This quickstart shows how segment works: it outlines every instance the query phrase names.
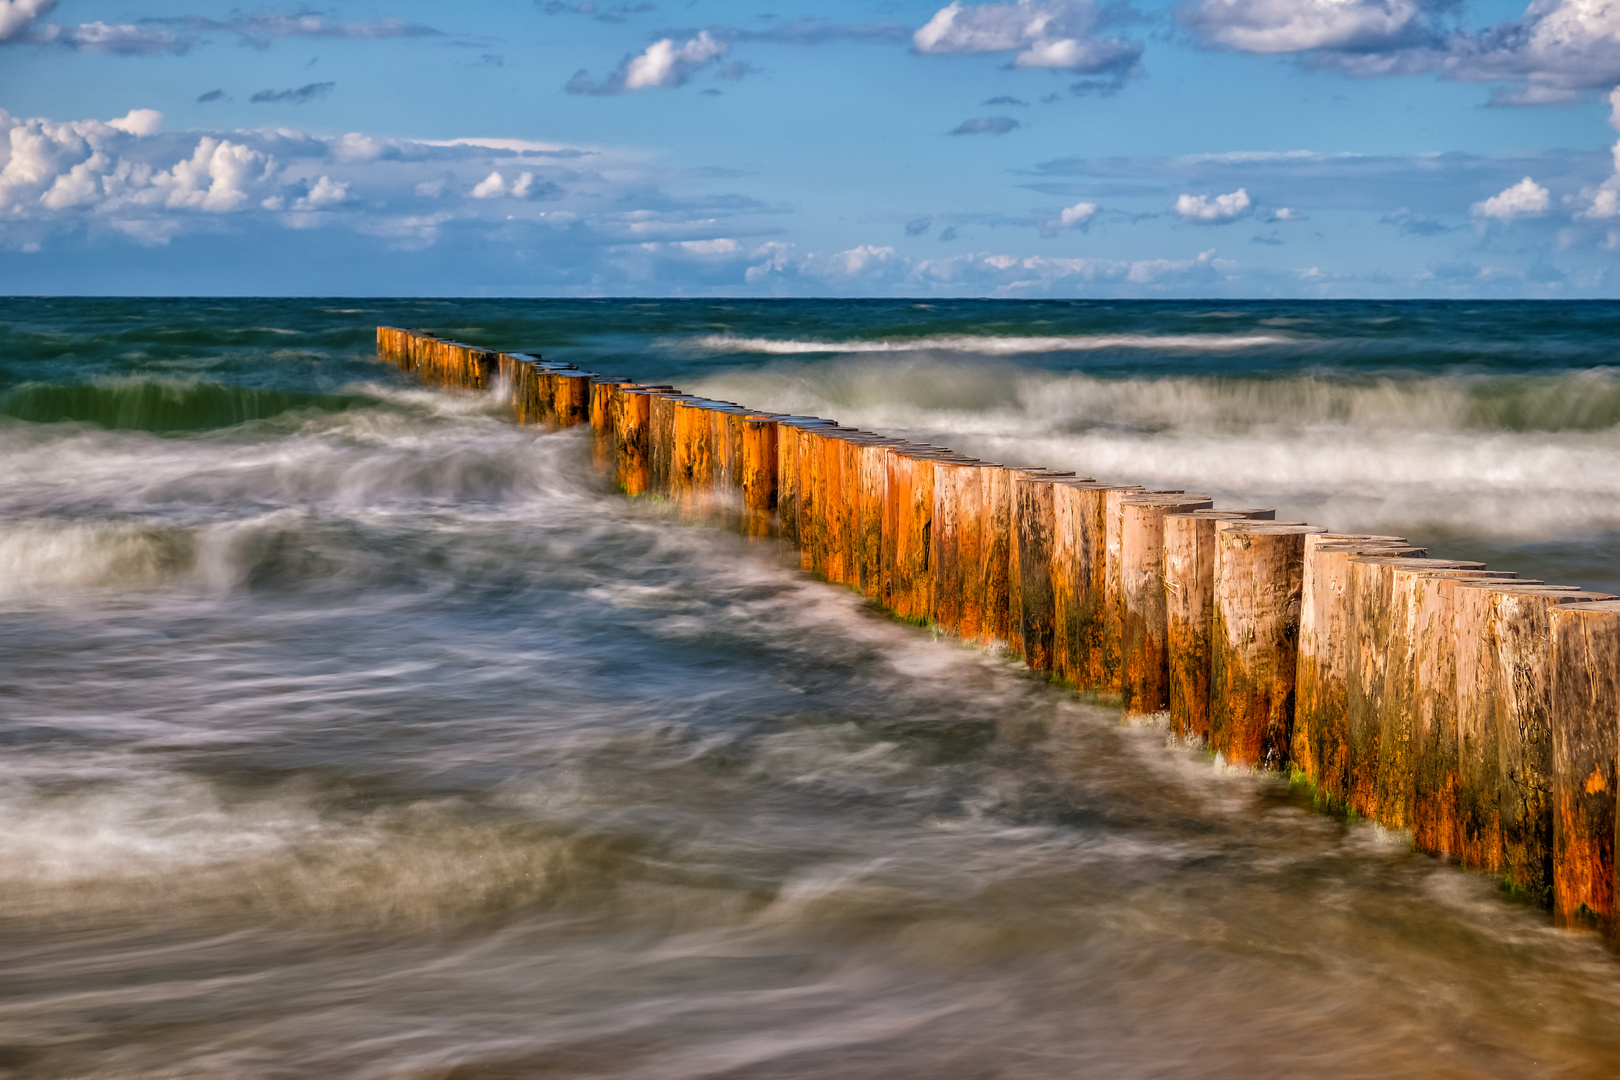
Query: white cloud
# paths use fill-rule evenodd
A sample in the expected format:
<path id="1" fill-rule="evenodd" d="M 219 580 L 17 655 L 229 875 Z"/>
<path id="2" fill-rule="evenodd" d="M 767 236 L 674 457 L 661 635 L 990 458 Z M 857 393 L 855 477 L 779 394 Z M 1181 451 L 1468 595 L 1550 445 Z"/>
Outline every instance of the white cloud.
<path id="1" fill-rule="evenodd" d="M 162 112 L 150 109 L 133 109 L 123 117 L 108 121 L 108 126 L 135 136 L 148 136 L 157 134 L 161 130 Z"/>
<path id="2" fill-rule="evenodd" d="M 625 69 L 624 86 L 626 90 L 671 87 L 682 83 L 690 71 L 710 62 L 728 51 L 728 46 L 713 39 L 706 30 L 677 48 L 672 39 L 663 39 L 650 46 L 640 55 L 631 60 Z"/>
<path id="3" fill-rule="evenodd" d="M 1475 217 L 1507 221 L 1541 216 L 1547 212 L 1550 206 L 1550 197 L 1547 189 L 1535 183 L 1530 177 L 1526 177 L 1518 183 L 1483 201 L 1473 204 L 1471 211 Z"/>
<path id="4" fill-rule="evenodd" d="M 1212 197 L 1201 195 L 1196 196 L 1185 193 L 1179 195 L 1174 204 L 1174 211 L 1185 220 L 1197 223 L 1212 224 L 1231 222 L 1247 214 L 1251 206 L 1251 201 L 1246 189 L 1240 188 L 1233 192 Z"/>
<path id="5" fill-rule="evenodd" d="M 1620 82 L 1620 5 L 1610 0 L 1532 0 L 1522 17 L 1505 21 L 1475 33 L 1454 28 L 1448 22 L 1461 8 L 1449 0 L 1197 0 L 1182 9 L 1181 18 L 1206 44 L 1255 53 L 1302 53 L 1313 66 L 1338 68 L 1359 76 L 1402 75 L 1429 72 L 1454 81 L 1507 83 L 1492 93 L 1493 105 L 1559 105 Z"/>
<path id="6" fill-rule="evenodd" d="M 742 246 L 735 238 L 717 238 L 719 239 L 686 241 L 679 242 L 679 246 L 686 251 L 700 256 L 731 256 L 741 254 L 743 250 Z"/>
<path id="7" fill-rule="evenodd" d="M 504 176 L 497 170 L 492 172 L 471 189 L 471 197 L 481 199 L 486 199 L 502 197 L 506 194 L 506 186 Z"/>
<path id="8" fill-rule="evenodd" d="M 1059 216 L 1059 224 L 1064 228 L 1081 227 L 1088 223 L 1097 212 L 1099 206 L 1095 203 L 1083 201 L 1063 209 Z"/>
<path id="9" fill-rule="evenodd" d="M 0 0 L 0 43 L 11 42 L 23 38 L 33 27 L 36 21 L 47 15 L 55 8 L 57 0 Z"/>
<path id="10" fill-rule="evenodd" d="M 1016 0 L 1012 3 L 994 3 L 966 6 L 957 0 L 936 12 L 927 23 L 913 34 L 913 43 L 918 52 L 926 54 L 975 54 L 1016 51 L 1012 65 L 1023 68 L 1049 68 L 1089 74 L 1114 73 L 1122 77 L 1136 66 L 1142 51 L 1141 43 L 1093 36 L 1099 21 L 1097 7 L 1089 0 Z"/>
<path id="11" fill-rule="evenodd" d="M 348 200 L 348 183 L 334 180 L 323 174 L 310 189 L 309 194 L 296 201 L 294 208 L 300 210 L 320 209 L 343 203 Z"/>
<path id="12" fill-rule="evenodd" d="M 584 70 L 577 72 L 564 87 L 570 93 L 600 95 L 658 88 L 671 88 L 684 84 L 692 73 L 716 61 L 729 51 L 729 44 L 714 37 L 705 29 L 679 46 L 672 38 L 659 39 L 639 54 L 625 58 L 616 72 L 600 82 L 593 82 Z"/>
<path id="13" fill-rule="evenodd" d="M 1423 5 L 1413 0 L 1204 0 L 1182 15 L 1207 43 L 1248 52 L 1268 54 L 1324 49 L 1363 49 L 1385 48 L 1406 42 L 1416 30 L 1424 26 L 1427 18 Z"/>

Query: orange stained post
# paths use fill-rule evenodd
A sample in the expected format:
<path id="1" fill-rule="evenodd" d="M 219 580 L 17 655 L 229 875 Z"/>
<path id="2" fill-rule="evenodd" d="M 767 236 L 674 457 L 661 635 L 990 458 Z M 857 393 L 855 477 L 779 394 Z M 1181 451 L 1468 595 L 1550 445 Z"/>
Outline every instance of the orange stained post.
<path id="1" fill-rule="evenodd" d="M 1562 925 L 1596 927 L 1615 932 L 1616 828 L 1617 755 L 1620 751 L 1620 601 L 1607 601 L 1554 608 L 1551 614 L 1554 838 L 1553 903 L 1554 916 Z"/>
<path id="2" fill-rule="evenodd" d="M 615 481 L 618 488 L 626 494 L 634 496 L 644 494 L 649 488 L 649 433 L 650 407 L 656 392 L 644 389 L 623 388 L 614 398 L 613 426 L 615 449 Z"/>
<path id="3" fill-rule="evenodd" d="M 1102 535 L 1100 509 L 1108 491 L 1120 487 L 1084 477 L 1056 477 L 1052 487 L 1054 532 L 1050 565 L 1053 603 L 1053 672 L 1057 678 L 1088 691 L 1097 687 L 1091 671 L 1092 650 L 1098 633 L 1097 584 L 1101 574 Z"/>
<path id="4" fill-rule="evenodd" d="M 616 456 L 614 446 L 613 401 L 620 387 L 630 385 L 621 379 L 600 378 L 593 379 L 590 389 L 590 424 L 592 432 L 592 464 L 595 471 L 605 473 L 613 470 Z M 515 412 L 517 401 L 516 386 L 513 381 L 513 403 Z"/>
<path id="5" fill-rule="evenodd" d="M 1005 482 L 1005 499 L 1007 518 L 1007 633 L 1004 638 L 1010 655 L 1022 658 L 1022 582 L 1019 558 L 1020 554 L 1018 538 L 1020 531 L 1019 521 L 1018 482 L 1040 476 L 1072 478 L 1074 473 L 1035 467 L 1009 469 Z"/>
<path id="6" fill-rule="evenodd" d="M 755 413 L 742 415 L 739 474 L 745 513 L 745 530 L 749 536 L 769 535 L 771 520 L 777 506 L 778 425 L 776 418 L 768 414 Z"/>
<path id="7" fill-rule="evenodd" d="M 1551 692 L 1551 612 L 1565 605 L 1580 605 L 1609 598 L 1575 589 L 1512 581 L 1464 580 L 1453 585 L 1457 678 L 1458 783 L 1457 808 L 1460 856 L 1464 864 L 1497 875 L 1536 902 L 1546 902 L 1552 856 L 1554 743 Z"/>
<path id="8" fill-rule="evenodd" d="M 983 614 L 978 640 L 983 644 L 1010 643 L 1011 635 L 1009 620 L 1010 603 L 1011 495 L 1014 470 L 999 466 L 986 468 L 980 475 L 980 520 L 981 526 L 980 561 L 977 574 L 983 597 Z"/>
<path id="9" fill-rule="evenodd" d="M 883 535 L 886 507 L 888 456 L 892 449 L 905 444 L 901 440 L 875 438 L 858 443 L 858 460 L 856 480 L 856 560 L 859 590 L 870 599 L 882 601 L 884 580 Z"/>
<path id="10" fill-rule="evenodd" d="M 1210 638 L 1212 620 L 1216 522 L 1223 520 L 1274 520 L 1275 512 L 1269 509 L 1205 510 L 1166 514 L 1164 525 L 1164 573 L 1166 604 L 1166 636 L 1168 655 L 1168 706 L 1170 730 L 1176 737 L 1204 743 L 1209 739 Z"/>
<path id="11" fill-rule="evenodd" d="M 1415 848 L 1428 854 L 1459 857 L 1463 849 L 1460 813 L 1459 732 L 1457 706 L 1458 637 L 1455 615 L 1455 587 L 1482 572 L 1457 571 L 1405 571 L 1397 574 L 1397 589 L 1403 574 L 1410 579 L 1411 592 L 1403 614 L 1409 622 L 1412 684 L 1409 703 L 1404 706 L 1410 717 L 1412 750 L 1413 790 L 1410 814 Z"/>
<path id="12" fill-rule="evenodd" d="M 1217 523 L 1211 661 L 1210 746 L 1233 763 L 1275 769 L 1286 767 L 1293 716 L 1299 603 L 1302 586 L 1305 536 L 1322 530 L 1306 525 L 1258 521 L 1222 521 Z"/>
<path id="13" fill-rule="evenodd" d="M 1295 727 L 1291 751 L 1292 763 L 1313 786 L 1315 802 L 1324 809 L 1341 810 L 1348 807 L 1350 746 L 1347 705 L 1352 649 L 1353 602 L 1350 561 L 1360 556 L 1421 557 L 1427 553 L 1398 537 L 1326 533 L 1307 537 L 1301 608 Z"/>
<path id="14" fill-rule="evenodd" d="M 1350 603 L 1345 637 L 1349 650 L 1346 678 L 1345 730 L 1347 735 L 1346 771 L 1349 809 L 1363 818 L 1379 821 L 1378 784 L 1384 694 L 1386 690 L 1394 612 L 1394 572 L 1396 568 L 1438 570 L 1485 570 L 1483 563 L 1429 558 L 1391 558 L 1376 554 L 1351 556 L 1348 563 L 1347 590 Z"/>
<path id="15" fill-rule="evenodd" d="M 1208 496 L 1183 494 L 1162 496 L 1144 495 L 1126 496 L 1121 502 L 1122 696 L 1126 720 L 1167 715 L 1169 704 L 1168 608 L 1166 598 L 1164 528 L 1165 515 L 1213 508 L 1213 501 Z"/>
<path id="16" fill-rule="evenodd" d="M 777 481 L 778 488 L 777 503 L 780 536 L 784 543 L 797 550 L 800 543 L 799 510 L 799 460 L 807 429 L 824 426 L 837 426 L 833 421 L 801 416 L 778 416 L 777 448 L 778 452 Z"/>
<path id="17" fill-rule="evenodd" d="M 1026 664 L 1034 671 L 1050 672 L 1053 667 L 1054 628 L 1053 561 L 1056 524 L 1054 488 L 1061 482 L 1055 477 L 1036 475 L 1017 478 L 1014 486 L 1020 594 L 1020 619 L 1018 641 Z"/>
<path id="18" fill-rule="evenodd" d="M 1430 622 L 1432 614 L 1425 602 L 1425 579 L 1439 573 L 1461 579 L 1507 580 L 1516 577 L 1513 573 L 1481 570 L 1437 570 L 1396 565 L 1392 571 L 1390 624 L 1384 687 L 1380 703 L 1376 802 L 1380 824 L 1391 829 L 1414 829 L 1418 790 L 1418 761 L 1425 734 L 1426 680 L 1432 673 L 1430 664 L 1421 663 L 1423 640 L 1432 636 L 1436 628 Z"/>
<path id="19" fill-rule="evenodd" d="M 940 630 L 960 634 L 962 611 L 960 550 L 962 542 L 963 523 L 961 519 L 963 464 L 949 459 L 932 460 L 933 490 L 931 545 L 932 588 L 928 613 Z"/>
<path id="20" fill-rule="evenodd" d="M 1120 488 L 1109 488 L 1103 493 L 1104 507 L 1104 544 L 1100 668 L 1094 663 L 1093 670 L 1099 675 L 1095 689 L 1107 695 L 1118 694 L 1122 691 L 1124 631 L 1124 603 L 1122 550 L 1123 502 L 1126 497 L 1138 495 L 1183 494 L 1179 489 Z"/>
<path id="21" fill-rule="evenodd" d="M 587 422 L 589 418 L 589 395 L 592 378 L 588 373 L 577 371 L 556 371 L 553 381 L 553 422 L 559 427 L 571 427 Z"/>

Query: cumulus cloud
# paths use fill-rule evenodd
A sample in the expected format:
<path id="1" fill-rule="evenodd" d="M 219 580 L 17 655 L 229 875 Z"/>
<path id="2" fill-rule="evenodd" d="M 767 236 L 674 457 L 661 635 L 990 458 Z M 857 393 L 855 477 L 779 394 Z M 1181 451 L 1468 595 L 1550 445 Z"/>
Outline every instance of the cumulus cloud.
<path id="1" fill-rule="evenodd" d="M 254 93 L 248 100 L 253 103 L 281 103 L 302 104 L 324 97 L 335 88 L 336 83 L 331 81 L 306 84 L 298 88 L 277 91 L 265 90 Z"/>
<path id="2" fill-rule="evenodd" d="M 1020 121 L 1006 116 L 971 118 L 964 121 L 949 133 L 956 135 L 990 134 L 997 135 L 1004 135 L 1022 126 Z"/>
<path id="3" fill-rule="evenodd" d="M 1550 196 L 1547 189 L 1535 183 L 1532 178 L 1526 176 L 1518 183 L 1485 200 L 1473 204 L 1470 211 L 1476 218 L 1491 219 L 1503 222 L 1542 216 L 1550 209 Z"/>
<path id="4" fill-rule="evenodd" d="M 560 191 L 557 185 L 548 181 L 537 179 L 532 171 L 522 171 L 509 184 L 501 171 L 495 170 L 471 188 L 471 197 L 479 199 L 510 198 L 523 200 L 555 197 Z"/>
<path id="5" fill-rule="evenodd" d="M 1207 45 L 1255 53 L 1298 53 L 1315 67 L 1336 68 L 1358 76 L 1434 73 L 1453 81 L 1504 83 L 1492 93 L 1492 105 L 1549 105 L 1570 102 L 1595 89 L 1606 89 L 1620 82 L 1620 6 L 1603 0 L 1533 0 L 1522 16 L 1473 33 L 1449 25 L 1461 7 L 1452 0 L 1196 0 L 1182 8 L 1180 17 Z"/>
<path id="6" fill-rule="evenodd" d="M 0 0 L 0 43 L 16 41 L 24 38 L 34 27 L 37 21 L 45 17 L 55 8 L 57 0 Z"/>
<path id="7" fill-rule="evenodd" d="M 684 84 L 692 73 L 717 61 L 729 51 L 729 44 L 718 40 L 705 29 L 679 46 L 673 38 L 661 38 L 638 54 L 626 57 L 615 72 L 600 82 L 593 81 L 585 70 L 577 71 L 564 87 L 568 93 L 602 95 L 657 88 L 670 88 Z"/>
<path id="8" fill-rule="evenodd" d="M 913 45 L 920 54 L 958 54 L 1013 53 L 1011 66 L 1019 68 L 1046 68 L 1091 75 L 1106 74 L 1119 83 L 1137 70 L 1143 44 L 1118 38 L 1096 36 L 1103 18 L 1093 0 L 1016 0 L 1012 3 L 991 3 L 968 6 L 956 0 L 936 13 L 912 35 Z"/>
<path id="9" fill-rule="evenodd" d="M 1173 206 L 1174 212 L 1186 221 L 1202 224 L 1217 224 L 1231 222 L 1247 215 L 1251 207 L 1251 201 L 1246 189 L 1240 188 L 1235 191 L 1215 196 L 1195 195 L 1184 193 L 1178 196 Z"/>
<path id="10" fill-rule="evenodd" d="M 1080 202 L 1062 210 L 1059 216 L 1059 225 L 1068 228 L 1081 227 L 1089 223 L 1098 210 L 1098 205 L 1093 202 Z"/>
<path id="11" fill-rule="evenodd" d="M 1081 201 L 1061 210 L 1055 218 L 1041 221 L 1037 224 L 1037 233 L 1043 237 L 1050 238 L 1057 236 L 1065 229 L 1086 229 L 1094 218 L 1099 208 L 1097 203 L 1090 201 Z"/>
<path id="12" fill-rule="evenodd" d="M 1182 18 L 1207 43 L 1246 52 L 1269 54 L 1320 50 L 1369 51 L 1434 42 L 1434 7 L 1414 0 L 1205 0 L 1183 11 Z"/>

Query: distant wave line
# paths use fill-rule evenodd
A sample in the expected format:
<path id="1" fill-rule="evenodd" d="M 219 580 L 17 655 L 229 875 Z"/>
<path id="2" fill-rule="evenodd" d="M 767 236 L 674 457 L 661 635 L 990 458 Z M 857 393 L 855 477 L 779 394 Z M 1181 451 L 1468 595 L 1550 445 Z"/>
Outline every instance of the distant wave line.
<path id="1" fill-rule="evenodd" d="M 683 343 L 692 348 L 715 352 L 785 354 L 832 353 L 875 353 L 938 350 L 992 355 L 1113 349 L 1232 350 L 1298 344 L 1297 339 L 1279 335 L 1227 335 L 1205 334 L 1171 335 L 1114 334 L 1053 336 L 936 335 L 921 337 L 839 341 L 781 339 L 720 334 L 696 337 Z"/>

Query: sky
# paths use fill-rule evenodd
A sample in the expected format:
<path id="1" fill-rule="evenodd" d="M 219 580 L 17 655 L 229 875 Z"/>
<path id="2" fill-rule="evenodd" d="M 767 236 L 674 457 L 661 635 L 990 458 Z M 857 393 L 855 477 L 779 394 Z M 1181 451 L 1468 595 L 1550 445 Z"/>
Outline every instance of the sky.
<path id="1" fill-rule="evenodd" d="M 1016 0 L 1010 3 L 658 0 L 408 0 L 253 7 L 184 0 L 0 0 L 0 293 L 155 295 L 1294 297 L 1582 298 L 1620 296 L 1620 0 L 1170 0 Z"/>

